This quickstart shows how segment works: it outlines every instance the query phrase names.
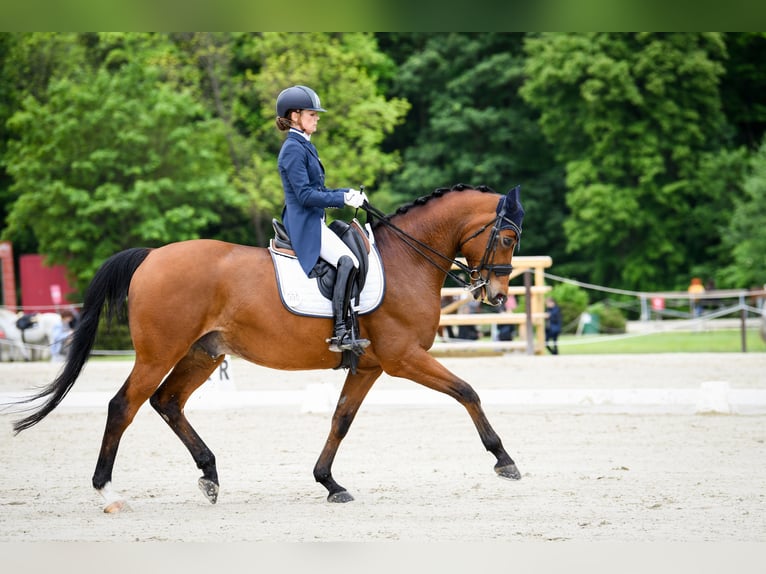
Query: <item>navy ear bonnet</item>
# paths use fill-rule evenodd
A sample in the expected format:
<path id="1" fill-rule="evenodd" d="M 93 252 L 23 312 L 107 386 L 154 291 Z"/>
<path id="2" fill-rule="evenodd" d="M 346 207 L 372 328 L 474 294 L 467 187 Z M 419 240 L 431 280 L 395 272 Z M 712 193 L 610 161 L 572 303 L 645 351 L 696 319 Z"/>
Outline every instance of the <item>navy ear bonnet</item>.
<path id="1" fill-rule="evenodd" d="M 517 240 L 521 239 L 523 217 L 525 213 L 519 198 L 521 185 L 517 185 L 507 193 L 507 195 L 502 197 L 499 202 L 496 210 L 499 220 L 497 226 L 499 230 L 506 229 L 510 229 L 514 230 L 517 236 Z"/>

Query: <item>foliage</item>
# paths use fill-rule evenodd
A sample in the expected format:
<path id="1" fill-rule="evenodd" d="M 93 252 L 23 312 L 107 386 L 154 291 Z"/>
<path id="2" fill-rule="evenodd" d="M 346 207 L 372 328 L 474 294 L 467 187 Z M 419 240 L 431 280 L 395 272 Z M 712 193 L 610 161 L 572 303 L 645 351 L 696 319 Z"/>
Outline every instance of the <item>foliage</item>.
<path id="1" fill-rule="evenodd" d="M 690 225 L 711 202 L 724 207 L 731 206 L 732 194 L 715 198 L 708 183 L 699 179 L 700 168 L 705 154 L 716 153 L 724 144 L 725 118 L 722 114 L 719 83 L 724 70 L 725 46 L 721 34 L 546 34 L 528 38 L 526 68 L 528 79 L 520 93 L 540 111 L 540 125 L 567 169 L 567 204 L 572 211 L 565 224 L 569 251 L 578 253 L 583 273 L 596 283 L 621 285 L 625 288 L 649 289 L 662 287 L 673 272 L 691 259 L 690 249 L 718 244 L 720 235 Z"/>
<path id="2" fill-rule="evenodd" d="M 65 264 L 82 289 L 103 260 L 115 252 L 137 245 L 155 246 L 174 241 L 198 237 L 228 209 L 235 209 L 242 203 L 227 183 L 220 126 L 206 117 L 205 111 L 187 91 L 162 80 L 164 49 L 141 52 L 141 57 L 126 57 L 132 47 L 128 38 L 124 44 L 110 47 L 101 62 L 92 67 L 83 61 L 76 77 L 52 77 L 42 100 L 28 94 L 8 124 L 19 138 L 10 142 L 6 160 L 7 169 L 14 179 L 12 190 L 17 198 L 10 211 L 5 236 L 11 239 L 31 228 L 42 252 L 48 255 L 51 262 Z"/>
<path id="3" fill-rule="evenodd" d="M 558 283 L 551 291 L 549 296 L 555 300 L 561 309 L 563 333 L 573 333 L 576 331 L 580 315 L 588 308 L 589 299 L 587 291 L 576 285 L 569 283 Z"/>
<path id="4" fill-rule="evenodd" d="M 386 98 L 377 85 L 378 77 L 389 74 L 392 65 L 389 59 L 379 52 L 374 37 L 368 34 L 280 33 L 264 33 L 246 47 L 249 59 L 260 64 L 248 77 L 250 89 L 247 108 L 253 110 L 248 117 L 254 143 L 252 167 L 246 171 L 250 201 L 256 214 L 280 214 L 283 202 L 282 186 L 276 165 L 278 152 L 283 138 L 274 126 L 276 97 L 282 89 L 295 84 L 309 85 L 317 92 L 327 113 L 322 114 L 317 132 L 312 138 L 328 171 L 326 183 L 328 187 L 358 187 L 364 185 L 372 202 L 378 203 L 377 189 L 380 182 L 400 168 L 401 163 L 398 152 L 389 153 L 382 151 L 381 142 L 406 115 L 409 104 L 401 98 Z"/>
<path id="5" fill-rule="evenodd" d="M 599 318 L 600 332 L 611 334 L 616 334 L 625 333 L 627 321 L 619 309 L 602 302 L 591 305 L 588 309 L 589 313 L 595 315 Z"/>
<path id="6" fill-rule="evenodd" d="M 725 236 L 725 243 L 733 256 L 733 260 L 719 277 L 718 284 L 725 287 L 754 287 L 762 290 L 766 284 L 766 210 L 766 139 L 758 151 L 754 154 L 744 184 L 745 196 L 737 200 L 728 230 Z"/>
<path id="7" fill-rule="evenodd" d="M 732 136 L 735 146 L 744 146 L 751 150 L 757 149 L 766 133 L 766 102 L 762 96 L 766 91 L 766 76 L 763 72 L 762 62 L 766 61 L 766 32 L 756 32 L 752 33 L 727 33 L 725 37 L 728 55 L 725 75 L 722 80 L 721 89 L 723 108 L 729 121 L 735 128 Z"/>
<path id="8" fill-rule="evenodd" d="M 547 253 L 557 261 L 565 255 L 562 223 L 565 209 L 563 171 L 556 163 L 538 125 L 536 112 L 519 97 L 518 90 L 525 80 L 524 69 L 523 34 L 448 33 L 444 34 L 400 33 L 392 36 L 380 34 L 383 50 L 389 50 L 399 65 L 398 73 L 390 88 L 392 93 L 405 98 L 413 104 L 406 122 L 386 143 L 404 152 L 404 167 L 391 180 L 392 197 L 401 201 L 414 199 L 439 187 L 447 187 L 459 182 L 476 185 L 485 184 L 502 193 L 519 183 L 522 187 L 522 200 L 527 214 L 524 223 L 526 234 L 520 246 L 523 254 Z"/>
<path id="9" fill-rule="evenodd" d="M 118 323 L 115 321 L 108 325 L 105 314 L 101 316 L 99 323 L 94 349 L 99 350 L 122 351 L 133 350 L 133 346 L 129 328 L 127 323 Z"/>
<path id="10" fill-rule="evenodd" d="M 153 245 L 190 237 L 208 237 L 264 246 L 271 233 L 269 220 L 282 210 L 281 184 L 275 166 L 282 135 L 274 127 L 274 99 L 285 86 L 302 82 L 317 89 L 327 110 L 314 137 L 328 171 L 327 182 L 332 188 L 364 184 L 374 205 L 386 211 L 438 188 L 459 182 L 490 185 L 501 192 L 520 182 L 526 214 L 522 253 L 552 255 L 557 274 L 624 289 L 684 289 L 692 275 L 715 279 L 719 287 L 762 285 L 766 239 L 763 235 L 763 149 L 766 115 L 764 102 L 766 33 L 376 33 L 0 33 L 0 236 L 13 240 L 16 256 L 38 252 L 71 267 L 81 287 L 106 256 L 126 246 Z M 348 217 L 348 209 L 328 213 Z"/>

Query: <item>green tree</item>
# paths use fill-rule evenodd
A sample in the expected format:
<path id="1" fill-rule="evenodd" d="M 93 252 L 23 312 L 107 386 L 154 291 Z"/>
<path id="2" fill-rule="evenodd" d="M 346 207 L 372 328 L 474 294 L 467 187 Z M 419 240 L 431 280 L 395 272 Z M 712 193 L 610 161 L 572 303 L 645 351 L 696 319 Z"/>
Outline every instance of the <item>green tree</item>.
<path id="1" fill-rule="evenodd" d="M 734 140 L 737 145 L 743 145 L 752 151 L 757 149 L 766 131 L 766 101 L 763 96 L 766 91 L 766 75 L 762 64 L 766 59 L 766 32 L 756 33 L 726 33 L 725 38 L 728 56 L 726 64 L 726 71 L 721 84 L 721 92 L 724 110 L 730 123 L 735 127 Z"/>
<path id="2" fill-rule="evenodd" d="M 413 104 L 406 123 L 398 128 L 386 144 L 403 150 L 404 167 L 391 181 L 392 197 L 400 201 L 412 199 L 440 187 L 447 187 L 459 182 L 476 185 L 485 184 L 502 193 L 517 184 L 522 184 L 522 199 L 527 213 L 524 224 L 526 232 L 521 245 L 522 253 L 543 253 L 552 255 L 556 261 L 563 255 L 564 182 L 562 169 L 557 166 L 537 123 L 537 112 L 519 97 L 518 90 L 524 80 L 523 33 L 474 33 L 412 34 L 379 34 L 382 49 L 390 52 L 399 65 L 398 73 L 387 89 L 393 95 L 406 98 Z"/>
<path id="3" fill-rule="evenodd" d="M 568 249 L 579 262 L 580 276 L 595 282 L 642 289 L 665 288 L 674 283 L 678 274 L 698 262 L 699 255 L 721 243 L 716 222 L 703 220 L 713 204 L 721 217 L 736 195 L 736 188 L 722 197 L 714 195 L 721 190 L 700 177 L 704 166 L 723 161 L 714 159 L 726 145 L 726 121 L 722 112 L 719 86 L 726 54 L 722 34 L 558 34 L 533 35 L 527 39 L 526 82 L 520 93 L 540 111 L 540 125 L 567 169 L 567 203 L 572 212 L 565 223 Z"/>
<path id="4" fill-rule="evenodd" d="M 4 222 L 7 217 L 7 207 L 11 200 L 9 189 L 12 182 L 5 169 L 2 159 L 5 156 L 9 134 L 6 125 L 7 120 L 14 112 L 18 105 L 16 92 L 13 79 L 14 75 L 11 56 L 16 38 L 13 34 L 2 33 L 0 37 L 0 217 Z"/>
<path id="5" fill-rule="evenodd" d="M 171 34 L 170 37 L 178 50 L 185 81 L 197 100 L 205 106 L 209 114 L 220 122 L 224 133 L 229 164 L 229 179 L 233 187 L 246 199 L 251 194 L 249 177 L 252 173 L 251 165 L 255 147 L 251 131 L 246 120 L 251 111 L 242 102 L 249 90 L 250 65 L 261 65 L 257 62 L 242 60 L 241 53 L 258 37 L 252 34 L 230 33 L 189 32 Z M 220 223 L 210 230 L 218 238 L 233 242 L 266 245 L 270 233 L 266 214 L 262 218 L 252 217 L 255 211 L 248 200 L 243 210 L 228 210 L 221 214 Z"/>
<path id="6" fill-rule="evenodd" d="M 760 289 L 766 284 L 766 211 L 766 139 L 750 160 L 750 168 L 744 182 L 745 196 L 737 200 L 730 224 L 724 237 L 724 243 L 730 250 L 733 260 L 718 276 L 718 286 L 738 288 L 747 287 L 756 287 Z"/>
<path id="7" fill-rule="evenodd" d="M 94 59 L 95 49 L 78 59 L 77 73 L 52 76 L 41 98 L 29 93 L 8 123 L 17 138 L 9 142 L 6 163 L 8 172 L 13 178 L 12 194 L 17 198 L 11 207 L 4 236 L 12 239 L 30 229 L 50 262 L 65 264 L 81 289 L 89 281 L 98 265 L 113 252 L 136 245 L 156 246 L 173 241 L 199 237 L 229 209 L 242 209 L 243 198 L 235 193 L 227 181 L 225 137 L 220 123 L 208 117 L 204 108 L 179 81 L 168 81 L 175 71 L 172 47 L 160 37 L 148 35 L 103 35 L 97 45 L 102 55 Z"/>
<path id="8" fill-rule="evenodd" d="M 322 114 L 318 131 L 312 138 L 320 151 L 323 163 L 327 166 L 327 187 L 355 187 L 365 185 L 372 202 L 377 202 L 378 184 L 401 166 L 398 152 L 383 152 L 381 143 L 406 114 L 409 104 L 401 98 L 385 98 L 378 86 L 379 76 L 392 73 L 393 63 L 379 51 L 374 36 L 360 33 L 329 34 L 325 33 L 263 33 L 242 41 L 237 54 L 239 66 L 246 66 L 244 77 L 246 85 L 237 103 L 237 124 L 246 127 L 252 146 L 251 162 L 242 171 L 240 181 L 249 194 L 252 220 L 269 230 L 271 217 L 280 213 L 283 202 L 283 190 L 276 163 L 283 136 L 275 127 L 275 101 L 281 90 L 295 84 L 309 85 L 316 90 L 327 113 Z"/>
<path id="9" fill-rule="evenodd" d="M 62 75 L 77 74 L 77 63 L 83 55 L 83 47 L 79 44 L 77 34 L 41 33 L 1 33 L 0 38 L 0 169 L 0 211 L 3 221 L 7 220 L 10 207 L 15 198 L 12 188 L 12 180 L 6 166 L 7 146 L 14 136 L 6 123 L 19 107 L 25 95 L 30 95 L 44 102 L 48 83 L 54 74 Z M 37 252 L 37 242 L 31 230 L 21 230 L 14 238 L 16 253 Z"/>

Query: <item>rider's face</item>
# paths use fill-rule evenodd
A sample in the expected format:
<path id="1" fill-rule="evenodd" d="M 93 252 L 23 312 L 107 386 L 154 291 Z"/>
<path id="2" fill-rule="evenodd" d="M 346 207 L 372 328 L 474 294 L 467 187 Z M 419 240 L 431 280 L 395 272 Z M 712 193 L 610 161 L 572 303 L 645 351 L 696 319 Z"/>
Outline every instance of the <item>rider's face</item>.
<path id="1" fill-rule="evenodd" d="M 316 131 L 319 118 L 319 111 L 301 110 L 300 112 L 296 112 L 297 119 L 295 122 L 299 128 L 303 130 L 306 134 L 310 136 Z"/>

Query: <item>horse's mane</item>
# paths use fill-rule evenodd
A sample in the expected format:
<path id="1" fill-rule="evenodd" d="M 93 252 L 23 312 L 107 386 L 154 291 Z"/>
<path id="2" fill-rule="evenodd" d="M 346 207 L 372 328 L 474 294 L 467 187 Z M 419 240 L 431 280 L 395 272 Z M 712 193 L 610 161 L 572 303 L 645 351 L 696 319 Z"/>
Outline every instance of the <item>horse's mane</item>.
<path id="1" fill-rule="evenodd" d="M 449 188 L 438 188 L 428 195 L 420 197 L 411 202 L 401 206 L 391 215 L 386 216 L 386 220 L 389 220 L 393 217 L 407 213 L 413 208 L 421 206 L 436 198 L 441 197 L 450 192 L 458 192 L 466 190 L 477 190 L 482 192 L 495 193 L 493 189 L 485 185 L 475 186 L 459 183 Z M 376 219 L 373 224 L 373 228 L 379 225 L 380 221 Z"/>

